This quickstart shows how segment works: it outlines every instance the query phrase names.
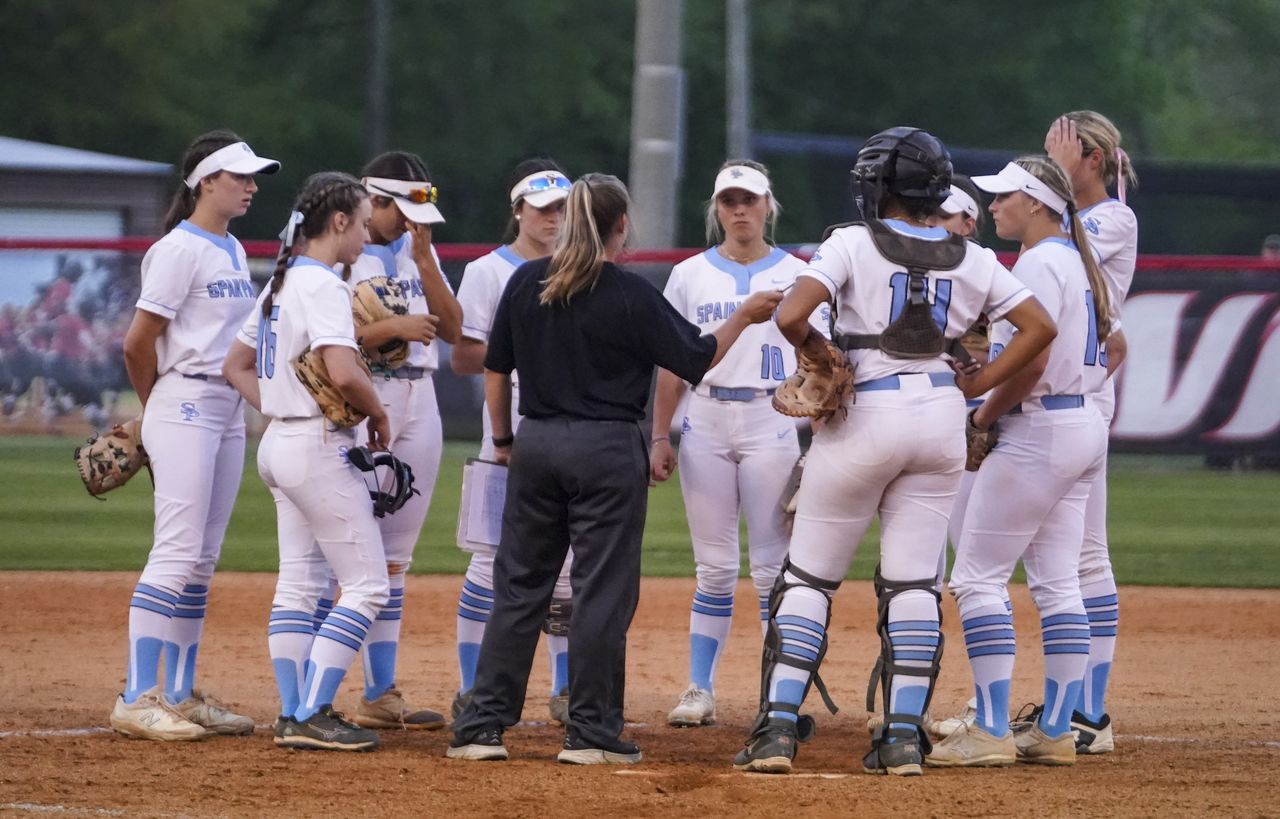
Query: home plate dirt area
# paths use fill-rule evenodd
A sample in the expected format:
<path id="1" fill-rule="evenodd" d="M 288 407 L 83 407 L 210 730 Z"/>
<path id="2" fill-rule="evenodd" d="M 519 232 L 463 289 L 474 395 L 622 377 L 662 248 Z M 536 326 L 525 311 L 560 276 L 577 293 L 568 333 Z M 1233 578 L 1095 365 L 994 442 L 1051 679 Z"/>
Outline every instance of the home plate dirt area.
<path id="1" fill-rule="evenodd" d="M 841 712 L 830 716 L 815 694 L 806 706 L 818 721 L 818 735 L 801 748 L 789 777 L 734 773 L 730 761 L 754 716 L 759 693 L 760 628 L 750 582 L 740 584 L 734 631 L 717 675 L 718 725 L 697 729 L 670 729 L 664 719 L 687 683 L 688 621 L 693 578 L 647 578 L 629 640 L 626 736 L 641 745 L 645 760 L 635 767 L 573 767 L 554 762 L 563 731 L 547 723 L 548 662 L 539 649 L 522 722 L 506 734 L 509 762 L 471 763 L 444 759 L 448 732 L 383 732 L 381 749 L 361 754 L 287 751 L 274 747 L 269 726 L 278 708 L 265 634 L 274 575 L 221 573 L 213 581 L 198 684 L 259 723 L 254 736 L 165 744 L 126 739 L 107 729 L 107 716 L 123 684 L 129 599 L 136 573 L 0 572 L 0 814 L 75 816 L 649 816 L 1038 816 L 1280 816 L 1280 708 L 1275 679 L 1280 665 L 1280 591 L 1122 587 L 1120 638 L 1109 704 L 1117 735 L 1114 754 L 1080 758 L 1074 767 L 935 771 L 910 780 L 863 775 L 859 763 L 868 746 L 864 706 L 866 680 L 877 649 L 871 584 L 850 581 L 838 592 L 823 675 Z M 454 624 L 460 576 L 412 576 L 407 589 L 399 685 L 412 703 L 446 712 L 457 682 Z M 1014 702 L 1042 698 L 1038 620 L 1023 585 L 1013 587 L 1019 646 Z M 947 715 L 961 707 L 972 689 L 953 600 L 943 601 L 947 651 L 932 710 Z M 359 695 L 359 665 L 349 674 L 336 708 L 352 711 Z"/>

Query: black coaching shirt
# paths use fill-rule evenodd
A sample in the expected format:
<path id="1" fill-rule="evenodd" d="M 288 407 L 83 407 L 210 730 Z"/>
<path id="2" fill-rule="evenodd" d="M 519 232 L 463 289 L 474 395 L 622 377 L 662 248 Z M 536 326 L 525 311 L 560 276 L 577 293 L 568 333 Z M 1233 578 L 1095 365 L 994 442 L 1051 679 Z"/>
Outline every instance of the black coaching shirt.
<path id="1" fill-rule="evenodd" d="M 519 372 L 520 390 L 519 411 L 524 417 L 636 421 L 643 420 L 654 366 L 662 367 L 696 385 L 710 366 L 718 344 L 712 335 L 701 336 L 699 329 L 678 313 L 656 288 L 637 275 L 606 261 L 594 287 L 577 293 L 565 304 L 540 305 L 539 298 L 550 262 L 550 257 L 525 263 L 513 273 L 498 304 L 484 362 L 485 369 L 503 373 Z"/>

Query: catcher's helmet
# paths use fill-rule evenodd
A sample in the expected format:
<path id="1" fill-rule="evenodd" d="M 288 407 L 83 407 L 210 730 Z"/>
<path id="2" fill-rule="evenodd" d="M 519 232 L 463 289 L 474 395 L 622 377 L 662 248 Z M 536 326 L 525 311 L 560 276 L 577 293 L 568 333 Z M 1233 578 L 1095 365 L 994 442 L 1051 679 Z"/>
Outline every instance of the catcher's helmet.
<path id="1" fill-rule="evenodd" d="M 375 451 L 363 446 L 347 449 L 347 461 L 361 471 L 371 498 L 375 516 L 381 518 L 398 510 L 414 495 L 420 493 L 413 487 L 414 477 L 411 467 L 387 451 Z M 379 468 L 383 470 L 380 475 Z"/>
<path id="2" fill-rule="evenodd" d="M 940 140 L 919 128 L 899 126 L 884 131 L 870 138 L 858 152 L 852 174 L 857 190 L 857 197 L 864 216 L 879 219 L 886 197 L 891 194 L 910 205 L 938 206 L 948 197 L 952 174 L 952 165 L 949 152 Z"/>

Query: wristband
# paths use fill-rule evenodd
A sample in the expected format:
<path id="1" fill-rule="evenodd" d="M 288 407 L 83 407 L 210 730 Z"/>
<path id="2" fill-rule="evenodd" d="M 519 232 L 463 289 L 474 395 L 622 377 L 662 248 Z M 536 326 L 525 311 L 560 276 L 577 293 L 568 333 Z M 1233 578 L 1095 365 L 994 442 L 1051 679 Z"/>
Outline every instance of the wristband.
<path id="1" fill-rule="evenodd" d="M 514 441 L 514 434 L 510 434 L 503 437 L 491 437 L 491 440 L 495 448 L 503 448 L 510 447 Z"/>

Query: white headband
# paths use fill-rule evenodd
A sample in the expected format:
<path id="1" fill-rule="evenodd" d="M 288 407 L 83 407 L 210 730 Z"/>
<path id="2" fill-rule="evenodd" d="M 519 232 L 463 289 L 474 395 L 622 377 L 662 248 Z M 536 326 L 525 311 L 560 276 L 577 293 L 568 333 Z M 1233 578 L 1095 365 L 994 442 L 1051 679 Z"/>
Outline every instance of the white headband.
<path id="1" fill-rule="evenodd" d="M 972 177 L 972 181 L 980 189 L 990 193 L 997 194 L 1020 191 L 1043 203 L 1056 212 L 1065 215 L 1067 211 L 1067 200 L 1051 189 L 1042 181 L 1016 163 L 1010 162 L 996 175 Z"/>
<path id="2" fill-rule="evenodd" d="M 186 177 L 185 184 L 190 189 L 195 189 L 204 178 L 220 171 L 228 171 L 239 174 L 274 173 L 281 167 L 278 161 L 257 156 L 246 142 L 236 142 L 215 151 L 199 162 L 194 170 Z"/>

